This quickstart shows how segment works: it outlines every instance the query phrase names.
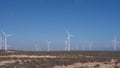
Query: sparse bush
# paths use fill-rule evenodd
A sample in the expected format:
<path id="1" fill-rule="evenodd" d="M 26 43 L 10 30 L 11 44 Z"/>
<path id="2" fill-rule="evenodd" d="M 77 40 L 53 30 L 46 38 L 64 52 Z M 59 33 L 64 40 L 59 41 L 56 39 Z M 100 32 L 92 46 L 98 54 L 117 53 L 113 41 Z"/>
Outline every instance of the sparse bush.
<path id="1" fill-rule="evenodd" d="M 16 60 L 15 64 L 19 64 L 21 62 L 17 61 Z"/>
<path id="2" fill-rule="evenodd" d="M 100 66 L 101 65 L 97 64 L 93 67 L 95 68 L 99 68 Z"/>

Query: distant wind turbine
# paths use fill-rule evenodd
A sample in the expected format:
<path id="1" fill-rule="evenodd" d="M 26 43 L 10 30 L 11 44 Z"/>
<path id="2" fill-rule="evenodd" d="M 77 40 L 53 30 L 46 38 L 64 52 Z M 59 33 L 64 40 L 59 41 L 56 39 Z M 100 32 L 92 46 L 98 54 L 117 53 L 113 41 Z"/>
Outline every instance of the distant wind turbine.
<path id="1" fill-rule="evenodd" d="M 3 43 L 2 37 L 0 37 L 0 49 L 2 49 L 2 41 Z"/>
<path id="2" fill-rule="evenodd" d="M 79 48 L 80 47 L 76 46 L 76 50 L 79 50 Z"/>
<path id="3" fill-rule="evenodd" d="M 67 50 L 70 51 L 71 49 L 71 37 L 73 37 L 73 35 L 71 35 L 67 30 Z"/>
<path id="4" fill-rule="evenodd" d="M 84 44 L 82 44 L 82 45 L 82 49 L 84 52 L 85 48 Z"/>
<path id="5" fill-rule="evenodd" d="M 90 42 L 89 47 L 89 51 L 93 50 L 92 49 L 92 42 Z"/>
<path id="6" fill-rule="evenodd" d="M 65 50 L 67 50 L 67 40 L 65 40 Z"/>
<path id="7" fill-rule="evenodd" d="M 113 45 L 114 47 L 114 51 L 118 50 L 117 49 L 117 38 L 118 37 L 114 36 Z"/>
<path id="8" fill-rule="evenodd" d="M 37 43 L 35 46 L 35 51 L 38 51 L 38 47 L 39 48 Z"/>
<path id="9" fill-rule="evenodd" d="M 47 40 L 47 51 L 50 51 L 50 44 L 51 42 Z"/>
<path id="10" fill-rule="evenodd" d="M 13 35 L 7 34 L 3 31 L 2 32 L 4 36 L 4 46 L 6 51 L 8 47 L 7 44 L 7 38 Z"/>

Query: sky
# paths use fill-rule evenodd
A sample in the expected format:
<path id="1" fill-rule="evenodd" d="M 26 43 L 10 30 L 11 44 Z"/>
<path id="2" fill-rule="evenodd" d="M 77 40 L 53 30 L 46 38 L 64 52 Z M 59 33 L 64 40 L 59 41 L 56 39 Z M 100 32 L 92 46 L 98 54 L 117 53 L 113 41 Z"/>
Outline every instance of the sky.
<path id="1" fill-rule="evenodd" d="M 51 42 L 50 46 L 51 50 L 64 49 L 65 42 L 66 36 L 67 38 L 66 31 L 67 29 L 74 37 L 71 38 L 71 47 L 80 49 L 82 48 L 82 45 L 85 45 L 86 49 L 88 49 L 89 42 L 93 42 L 94 47 L 93 45 L 94 50 L 112 50 L 113 48 L 112 41 L 115 35 L 120 43 L 120 0 L 0 0 L 0 30 L 12 35 L 14 36 L 8 37 L 8 47 L 12 49 L 18 48 L 19 49 L 34 49 L 35 45 L 38 44 L 41 50 L 45 50 L 47 45 L 46 40 L 52 41 Z M 117 50 L 120 50 L 120 48 L 119 43 L 118 42 L 117 46 Z M 0 36 L 3 37 L 3 33 L 0 33 Z"/>

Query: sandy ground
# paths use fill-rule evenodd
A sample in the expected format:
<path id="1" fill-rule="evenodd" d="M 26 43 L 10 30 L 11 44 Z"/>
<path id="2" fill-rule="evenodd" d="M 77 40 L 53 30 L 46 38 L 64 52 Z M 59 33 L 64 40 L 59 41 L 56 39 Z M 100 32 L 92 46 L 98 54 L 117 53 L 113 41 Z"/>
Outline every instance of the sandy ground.
<path id="1" fill-rule="evenodd" d="M 112 63 L 110 62 L 105 63 L 101 62 L 95 62 L 81 63 L 80 62 L 78 63 L 73 64 L 66 66 L 55 66 L 52 68 L 75 68 L 83 66 L 85 66 L 83 67 L 88 66 L 90 68 L 92 68 L 97 65 L 101 66 L 99 67 L 102 68 L 114 68 Z M 12 58 L 59 58 L 56 56 L 52 56 L 48 55 L 42 56 L 30 55 L 32 56 L 28 55 L 11 55 L 7 56 L 0 56 L 0 58 L 9 58 L 7 57 Z M 0 66 L 2 65 L 9 64 L 7 63 L 11 64 L 16 62 L 18 60 L 9 60 L 7 61 L 0 61 Z M 118 63 L 119 68 L 120 67 L 120 63 Z M 89 55 L 88 57 L 90 57 Z"/>
<path id="2" fill-rule="evenodd" d="M 14 63 L 17 61 L 11 60 L 7 61 L 0 61 L 0 66 L 4 65 L 10 63 L 8 64 Z"/>
<path id="3" fill-rule="evenodd" d="M 100 68 L 113 68 L 113 64 L 109 63 L 105 64 L 100 62 L 91 62 L 93 63 L 89 62 L 87 63 L 76 63 L 71 65 L 65 66 L 55 66 L 52 68 L 75 68 L 83 66 L 85 66 L 83 67 L 88 66 L 90 68 L 92 68 L 98 64 L 100 65 Z M 120 66 L 120 63 L 117 65 Z"/>
<path id="4" fill-rule="evenodd" d="M 104 64 L 106 63 L 96 62 L 91 62 L 93 63 L 89 62 L 87 63 L 76 63 L 71 65 L 65 66 L 55 66 L 52 68 L 75 68 L 83 66 L 85 66 L 83 67 L 88 66 L 90 68 L 94 68 L 94 65 L 95 67 L 98 63 L 100 66 L 100 68 L 114 68 L 113 65 L 114 64 L 108 63 Z M 5 65 L 9 63 L 10 64 L 14 63 L 18 60 L 10 60 L 8 61 L 2 61 L 0 62 L 0 66 Z M 118 63 L 119 68 L 120 67 L 120 63 Z"/>
<path id="5" fill-rule="evenodd" d="M 56 56 L 50 56 L 48 55 L 44 56 L 40 56 L 30 55 L 32 56 L 26 55 L 10 55 L 8 56 L 0 56 L 0 58 L 9 58 L 7 57 L 12 58 L 56 58 Z M 7 64 L 11 64 L 16 62 L 18 60 L 7 60 L 5 61 L 0 61 L 0 66 Z"/>
<path id="6" fill-rule="evenodd" d="M 58 58 L 55 56 L 51 56 L 47 55 L 43 56 L 39 56 L 31 55 L 32 56 L 28 55 L 10 55 L 8 56 L 0 56 L 0 58 L 8 58 L 6 57 L 13 58 Z"/>

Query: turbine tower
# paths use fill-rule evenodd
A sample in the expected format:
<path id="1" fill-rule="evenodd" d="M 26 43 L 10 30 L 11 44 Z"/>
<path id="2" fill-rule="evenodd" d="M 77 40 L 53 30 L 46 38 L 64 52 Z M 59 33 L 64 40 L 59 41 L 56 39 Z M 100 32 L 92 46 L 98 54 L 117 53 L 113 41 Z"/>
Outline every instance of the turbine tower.
<path id="1" fill-rule="evenodd" d="M 76 50 L 79 50 L 79 48 L 80 47 L 76 46 Z"/>
<path id="2" fill-rule="evenodd" d="M 35 46 L 35 51 L 38 51 L 38 47 L 39 48 L 37 43 Z"/>
<path id="3" fill-rule="evenodd" d="M 84 44 L 82 44 L 82 45 L 82 49 L 84 52 L 85 48 Z"/>
<path id="4" fill-rule="evenodd" d="M 67 50 L 67 40 L 65 40 L 65 50 Z"/>
<path id="5" fill-rule="evenodd" d="M 50 44 L 51 42 L 47 40 L 47 51 L 50 51 Z"/>
<path id="6" fill-rule="evenodd" d="M 114 49 L 115 52 L 117 49 L 117 39 L 115 35 L 114 37 L 113 43 Z"/>
<path id="7" fill-rule="evenodd" d="M 70 41 L 71 37 L 73 37 L 73 35 L 71 35 L 67 30 L 67 50 L 70 51 L 71 49 L 71 43 L 70 45 L 71 41 L 71 39 Z"/>
<path id="8" fill-rule="evenodd" d="M 92 49 L 92 42 L 90 42 L 89 47 L 89 51 L 93 50 Z"/>
<path id="9" fill-rule="evenodd" d="M 2 32 L 4 36 L 4 46 L 6 51 L 8 47 L 7 46 L 7 38 L 13 35 L 7 34 L 6 33 L 2 31 Z"/>
<path id="10" fill-rule="evenodd" d="M 0 37 L 0 49 L 2 49 L 2 41 L 3 43 L 2 37 Z"/>

